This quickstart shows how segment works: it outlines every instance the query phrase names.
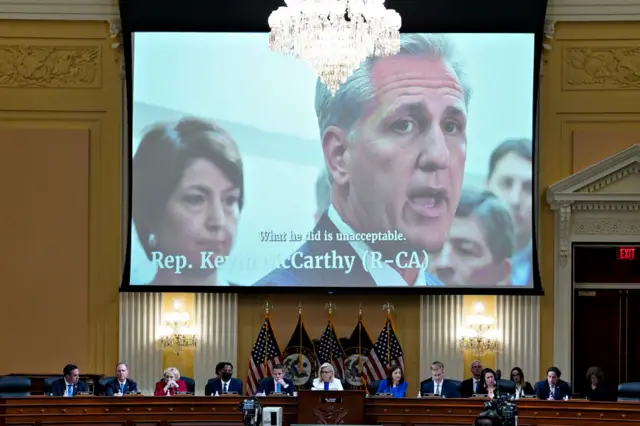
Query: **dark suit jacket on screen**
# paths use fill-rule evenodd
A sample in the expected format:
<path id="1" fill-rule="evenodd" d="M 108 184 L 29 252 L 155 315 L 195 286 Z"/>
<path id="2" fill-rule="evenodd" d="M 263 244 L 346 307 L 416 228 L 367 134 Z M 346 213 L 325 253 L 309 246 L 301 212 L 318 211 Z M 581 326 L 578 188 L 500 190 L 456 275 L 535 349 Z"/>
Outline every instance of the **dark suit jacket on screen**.
<path id="1" fill-rule="evenodd" d="M 209 379 L 205 387 L 205 395 L 209 396 L 211 395 L 215 395 L 215 393 L 221 394 L 223 393 L 222 384 L 222 380 L 219 378 L 212 378 L 214 379 Z M 231 378 L 229 382 L 227 392 L 232 393 L 234 392 L 240 395 L 242 394 L 242 381 L 236 378 Z"/>
<path id="2" fill-rule="evenodd" d="M 121 392 L 121 388 L 120 384 L 117 379 L 113 379 L 106 383 L 104 388 L 106 396 L 112 396 Z M 123 394 L 138 393 L 137 384 L 133 380 L 127 379 L 126 380 Z"/>
<path id="3" fill-rule="evenodd" d="M 376 283 L 368 272 L 364 268 L 361 261 L 357 260 L 349 274 L 346 274 L 344 269 L 291 269 L 279 268 L 274 270 L 252 285 L 256 286 L 292 286 L 327 287 L 376 287 Z M 357 254 L 348 241 L 307 241 L 296 251 L 304 255 L 322 256 L 335 250 L 338 257 L 353 256 L 359 259 Z M 340 233 L 325 211 L 314 230 L 315 234 L 318 230 L 322 236 L 326 232 L 335 236 Z M 425 272 L 427 286 L 445 286 L 438 279 Z"/>
<path id="4" fill-rule="evenodd" d="M 266 379 L 260 382 L 257 393 L 264 393 L 267 395 L 271 394 L 275 392 L 275 380 L 272 378 Z M 285 383 L 288 385 L 286 388 L 282 387 L 281 392 L 286 394 L 292 395 L 295 390 L 295 385 L 290 379 L 284 378 Z"/>
<path id="5" fill-rule="evenodd" d="M 440 390 L 440 394 L 446 398 L 460 398 L 460 394 L 455 383 L 449 381 L 445 379 L 441 385 Z M 420 393 L 424 395 L 427 394 L 431 394 L 435 393 L 435 388 L 434 383 L 431 379 L 431 381 L 426 381 L 421 387 Z"/>
<path id="6" fill-rule="evenodd" d="M 63 377 L 52 382 L 52 386 L 51 391 L 53 396 L 65 396 L 67 392 L 67 386 Z M 84 382 L 78 381 L 73 387 L 73 395 L 77 395 L 79 391 L 80 392 L 87 392 L 87 388 Z"/>

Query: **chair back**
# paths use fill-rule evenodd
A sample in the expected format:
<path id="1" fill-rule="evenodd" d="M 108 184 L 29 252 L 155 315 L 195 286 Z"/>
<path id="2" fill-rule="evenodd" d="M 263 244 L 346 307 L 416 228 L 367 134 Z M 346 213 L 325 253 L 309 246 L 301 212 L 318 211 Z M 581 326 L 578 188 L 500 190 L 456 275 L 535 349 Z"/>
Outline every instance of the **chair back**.
<path id="1" fill-rule="evenodd" d="M 187 393 L 191 394 L 195 394 L 195 388 L 196 384 L 194 379 L 189 377 L 181 376 L 180 375 L 180 380 L 184 381 L 186 385 L 187 391 Z"/>
<path id="2" fill-rule="evenodd" d="M 374 395 L 376 394 L 381 382 L 384 380 L 376 380 L 368 384 L 368 390 L 370 395 Z"/>
<path id="3" fill-rule="evenodd" d="M 31 380 L 26 377 L 10 376 L 0 378 L 0 398 L 21 397 L 25 397 L 30 395 L 31 389 Z"/>
<path id="4" fill-rule="evenodd" d="M 109 377 L 105 377 L 99 380 L 96 387 L 95 392 L 96 395 L 101 396 L 105 396 L 106 394 L 106 386 L 109 381 L 116 379 L 116 377 L 115 376 L 111 376 Z"/>
<path id="5" fill-rule="evenodd" d="M 640 382 L 630 382 L 624 383 L 618 385 L 618 401 L 640 401 Z"/>
<path id="6" fill-rule="evenodd" d="M 52 392 L 52 386 L 53 382 L 61 378 L 62 377 L 48 377 L 43 380 L 43 390 L 45 395 L 50 395 Z"/>

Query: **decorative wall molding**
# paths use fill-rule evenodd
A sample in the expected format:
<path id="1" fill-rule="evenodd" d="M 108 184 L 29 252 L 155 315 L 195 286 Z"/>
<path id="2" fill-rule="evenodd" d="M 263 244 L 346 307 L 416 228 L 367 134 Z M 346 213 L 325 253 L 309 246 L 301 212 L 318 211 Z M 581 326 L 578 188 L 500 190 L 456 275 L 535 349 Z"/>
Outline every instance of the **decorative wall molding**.
<path id="1" fill-rule="evenodd" d="M 119 9 L 117 0 L 7 0 L 0 0 L 0 19 L 29 20 L 72 20 L 95 21 L 106 21 L 119 17 Z"/>
<path id="2" fill-rule="evenodd" d="M 585 242 L 618 243 L 622 241 L 634 241 L 640 233 L 640 187 L 634 187 L 640 165 L 640 145 L 634 145 L 550 186 L 547 192 L 547 201 L 556 215 L 555 239 L 554 284 L 554 365 L 567 372 L 568 381 L 572 381 L 572 377 L 582 376 L 584 372 L 572 372 L 572 321 L 573 305 L 572 296 L 573 286 L 572 277 L 571 246 L 574 241 Z M 625 179 L 631 179 L 632 184 L 624 188 L 627 192 L 611 192 L 620 189 L 619 182 Z"/>
<path id="3" fill-rule="evenodd" d="M 640 235 L 640 219 L 622 219 L 596 218 L 581 218 L 575 221 L 572 231 L 574 234 L 587 235 L 600 235 L 604 234 L 613 235 Z"/>
<path id="4" fill-rule="evenodd" d="M 430 367 L 432 362 L 439 361 L 445 365 L 445 376 L 459 380 L 464 377 L 464 361 L 462 352 L 458 351 L 457 338 L 458 330 L 463 322 L 463 295 L 426 295 L 420 297 L 420 381 L 430 377 Z"/>
<path id="5" fill-rule="evenodd" d="M 619 0 L 615 1 L 609 0 L 549 0 L 547 8 L 547 17 L 560 21 L 640 21 L 640 0 Z"/>
<path id="6" fill-rule="evenodd" d="M 640 47 L 634 46 L 596 47 L 574 46 L 567 46 L 562 50 L 563 64 L 563 90 L 619 90 L 623 89 L 632 90 L 640 89 L 640 63 L 637 58 L 640 54 Z"/>
<path id="7" fill-rule="evenodd" d="M 64 88 L 99 88 L 101 84 L 101 48 L 97 46 L 74 46 L 10 45 L 0 45 L 0 87 Z"/>

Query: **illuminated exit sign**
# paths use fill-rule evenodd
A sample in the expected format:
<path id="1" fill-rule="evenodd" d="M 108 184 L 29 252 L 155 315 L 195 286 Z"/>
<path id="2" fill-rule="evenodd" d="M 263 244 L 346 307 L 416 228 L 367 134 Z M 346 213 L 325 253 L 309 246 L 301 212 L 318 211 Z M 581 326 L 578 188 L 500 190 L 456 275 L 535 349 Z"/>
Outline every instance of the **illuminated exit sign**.
<path id="1" fill-rule="evenodd" d="M 617 259 L 620 260 L 635 260 L 636 252 L 636 247 L 619 247 L 617 251 Z"/>

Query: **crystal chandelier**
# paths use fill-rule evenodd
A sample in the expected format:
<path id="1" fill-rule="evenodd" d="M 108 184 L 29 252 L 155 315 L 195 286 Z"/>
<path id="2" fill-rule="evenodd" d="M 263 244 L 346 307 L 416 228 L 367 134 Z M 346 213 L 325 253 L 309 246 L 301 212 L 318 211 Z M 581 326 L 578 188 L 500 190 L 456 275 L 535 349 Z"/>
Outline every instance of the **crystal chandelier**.
<path id="1" fill-rule="evenodd" d="M 481 302 L 475 305 L 475 315 L 467 317 L 467 328 L 462 331 L 459 341 L 460 350 L 467 351 L 471 351 L 474 355 L 479 356 L 497 352 L 498 348 L 497 332 L 493 326 L 494 322 L 494 318 L 482 314 L 484 306 Z"/>
<path id="2" fill-rule="evenodd" d="M 162 326 L 159 327 L 158 345 L 162 349 L 171 348 L 178 356 L 183 349 L 196 347 L 197 341 L 197 333 L 196 328 L 190 325 L 190 317 L 188 313 L 184 312 L 179 312 L 176 306 L 176 311 L 167 313 L 163 317 Z M 175 306 L 179 302 L 174 302 Z"/>
<path id="3" fill-rule="evenodd" d="M 269 41 L 270 49 L 306 61 L 333 95 L 347 79 L 368 57 L 394 55 L 400 50 L 400 37 L 401 17 L 396 11 L 385 9 L 384 0 L 285 0 L 286 7 L 280 7 L 270 15 L 268 22 L 271 29 Z"/>

